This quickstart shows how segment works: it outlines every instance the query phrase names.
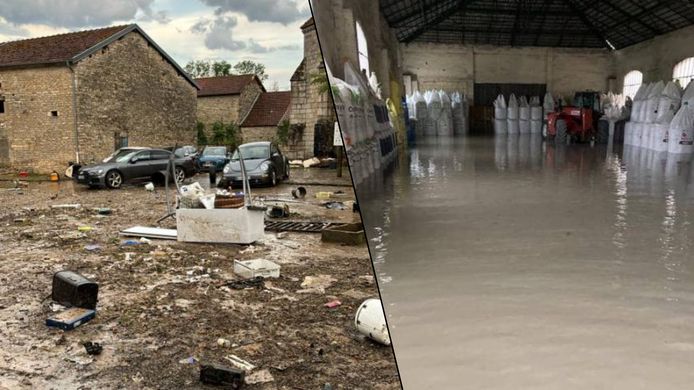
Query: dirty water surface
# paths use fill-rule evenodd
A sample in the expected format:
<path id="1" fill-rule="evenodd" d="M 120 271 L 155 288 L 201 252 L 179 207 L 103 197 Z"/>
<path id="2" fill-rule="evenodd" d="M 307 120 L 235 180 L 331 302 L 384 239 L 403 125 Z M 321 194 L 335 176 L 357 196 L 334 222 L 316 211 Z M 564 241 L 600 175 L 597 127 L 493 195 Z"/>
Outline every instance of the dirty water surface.
<path id="1" fill-rule="evenodd" d="M 400 389 L 391 348 L 374 343 L 358 333 L 353 325 L 354 313 L 363 300 L 378 295 L 366 246 L 355 247 L 321 243 L 319 234 L 288 233 L 280 236 L 267 231 L 263 242 L 250 246 L 194 244 L 152 239 L 151 244 L 125 245 L 118 231 L 136 225 L 153 225 L 166 211 L 164 188 L 149 192 L 139 185 L 116 190 L 87 190 L 70 182 L 52 183 L 31 183 L 14 191 L 12 181 L 0 184 L 0 389 L 128 389 L 215 388 L 202 385 L 198 380 L 200 361 L 230 365 L 225 356 L 234 355 L 257 366 L 244 389 L 323 389 L 328 383 L 334 389 Z M 44 319 L 54 314 L 50 299 L 52 274 L 63 269 L 75 270 L 100 284 L 97 318 L 69 332 L 47 328 Z M 360 221 L 353 211 L 327 209 L 312 195 L 317 191 L 344 191 L 339 199 L 350 205 L 354 197 L 348 176 L 338 180 L 324 170 L 310 169 L 294 174 L 292 184 L 252 190 L 254 195 L 291 200 L 290 189 L 309 180 L 307 199 L 289 204 L 292 220 Z M 266 280 L 263 288 L 236 290 L 225 285 L 238 278 L 233 272 L 233 260 L 260 259 L 272 260 L 281 266 L 281 278 Z M 83 341 L 101 342 L 104 352 L 94 357 L 86 354 Z M 51 204 L 81 203 L 80 209 L 50 209 Z M 301 286 L 308 276 L 326 282 L 317 287 Z M 110 207 L 111 215 L 99 215 L 94 208 Z M 167 218 L 160 227 L 175 228 L 175 221 Z M 330 309 L 323 305 L 337 299 L 342 305 Z M 209 187 L 205 175 L 194 178 Z"/>
<path id="2" fill-rule="evenodd" d="M 694 171 L 690 158 L 676 158 L 636 148 L 620 148 L 609 152 L 605 146 L 545 144 L 533 135 L 492 138 L 429 138 L 404 152 L 390 174 L 359 184 L 358 193 L 404 388 L 413 389 L 691 389 L 694 382 L 694 225 Z"/>

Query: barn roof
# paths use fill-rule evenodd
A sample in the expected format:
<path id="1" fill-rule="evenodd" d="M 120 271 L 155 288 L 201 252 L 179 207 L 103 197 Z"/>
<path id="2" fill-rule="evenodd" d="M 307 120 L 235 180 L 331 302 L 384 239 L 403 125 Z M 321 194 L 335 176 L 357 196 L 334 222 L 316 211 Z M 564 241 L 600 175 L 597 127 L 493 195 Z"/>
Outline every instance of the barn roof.
<path id="1" fill-rule="evenodd" d="M 261 81 L 254 75 L 248 74 L 246 75 L 230 75 L 201 78 L 195 79 L 200 88 L 198 92 L 198 96 L 209 96 L 232 95 L 240 94 L 247 85 L 253 82 L 257 82 L 263 91 L 266 91 Z"/>
<path id="2" fill-rule="evenodd" d="M 136 24 L 130 24 L 62 34 L 0 43 L 0 67 L 23 67 L 27 66 L 66 63 L 76 63 L 101 49 L 111 43 L 131 32 L 137 32 L 147 40 L 149 44 L 153 47 L 188 81 L 197 88 L 196 84 L 184 70 Z"/>
<path id="3" fill-rule="evenodd" d="M 687 26 L 694 24 L 694 3 L 687 0 L 380 0 L 380 8 L 389 25 L 393 28 L 399 41 L 407 43 L 415 41 L 422 42 L 469 44 L 487 44 L 503 46 L 527 46 L 609 48 L 620 49 Z"/>
<path id="4" fill-rule="evenodd" d="M 256 101 L 253 107 L 242 123 L 240 127 L 253 127 L 276 126 L 278 125 L 289 109 L 291 93 L 290 91 L 280 91 L 278 92 L 266 92 L 261 94 Z"/>

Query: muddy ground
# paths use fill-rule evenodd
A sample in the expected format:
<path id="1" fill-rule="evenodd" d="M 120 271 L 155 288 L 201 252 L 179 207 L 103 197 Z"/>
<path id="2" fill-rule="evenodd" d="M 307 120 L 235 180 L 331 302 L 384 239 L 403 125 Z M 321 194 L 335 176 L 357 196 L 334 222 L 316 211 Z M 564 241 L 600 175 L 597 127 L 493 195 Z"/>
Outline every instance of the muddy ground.
<path id="1" fill-rule="evenodd" d="M 194 244 L 160 240 L 133 246 L 123 245 L 125 238 L 118 235 L 119 230 L 136 225 L 151 225 L 166 212 L 165 191 L 146 192 L 141 184 L 117 190 L 87 190 L 70 182 L 32 183 L 18 191 L 9 189 L 14 183 L 0 181 L 0 388 L 14 389 L 209 388 L 199 382 L 199 362 L 228 363 L 224 357 L 232 354 L 257 366 L 248 377 L 247 389 L 395 389 L 400 387 L 391 348 L 374 343 L 358 333 L 353 324 L 354 312 L 364 299 L 378 295 L 366 246 L 353 247 L 321 243 L 319 234 L 290 233 L 279 239 L 275 233 L 266 232 L 264 241 L 251 246 Z M 349 178 L 335 179 L 333 170 L 294 170 L 292 181 L 273 188 L 255 190 L 253 194 L 291 199 L 290 189 L 302 182 L 311 183 L 306 201 L 289 204 L 292 219 L 352 222 L 360 219 L 350 208 L 354 196 Z M 75 270 L 99 283 L 100 291 L 96 318 L 70 332 L 45 327 L 45 319 L 55 313 L 50 299 L 52 274 L 63 269 Z M 237 278 L 233 272 L 233 259 L 269 259 L 281 265 L 281 278 L 267 280 L 263 289 L 234 290 L 224 285 Z M 347 210 L 328 210 L 312 195 L 317 191 L 342 191 Z M 334 280 L 322 291 L 300 287 L 306 276 L 328 275 Z M 91 357 L 81 344 L 86 341 L 100 342 L 105 347 L 101 355 Z M 80 203 L 81 209 L 50 209 L 51 204 Z M 93 208 L 111 207 L 112 215 L 99 215 Z M 323 305 L 337 298 L 343 305 L 330 309 Z M 175 221 L 169 218 L 159 226 L 175 228 Z M 86 250 L 87 245 L 98 245 L 98 250 Z M 79 232 L 78 227 L 91 227 L 91 231 Z M 206 176 L 195 177 L 205 186 Z M 217 342 L 219 338 L 228 340 L 225 346 Z"/>

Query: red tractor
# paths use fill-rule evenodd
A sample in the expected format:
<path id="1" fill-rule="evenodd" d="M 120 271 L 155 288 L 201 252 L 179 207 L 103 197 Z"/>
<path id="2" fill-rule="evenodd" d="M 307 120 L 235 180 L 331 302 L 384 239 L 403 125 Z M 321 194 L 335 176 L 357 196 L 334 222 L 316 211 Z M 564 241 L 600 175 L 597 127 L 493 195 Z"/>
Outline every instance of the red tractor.
<path id="1" fill-rule="evenodd" d="M 547 114 L 547 129 L 546 134 L 547 138 L 553 139 L 557 142 L 562 143 L 566 143 L 567 137 L 571 137 L 572 140 L 576 140 L 584 142 L 589 140 L 596 134 L 593 124 L 593 110 L 589 108 L 583 108 L 567 106 L 556 112 L 551 112 Z"/>
<path id="2" fill-rule="evenodd" d="M 559 143 L 566 143 L 568 137 L 573 141 L 584 142 L 593 140 L 597 143 L 607 143 L 608 134 L 604 129 L 598 130 L 597 121 L 600 115 L 600 95 L 596 92 L 587 91 L 585 92 L 577 92 L 574 97 L 574 102 L 575 106 L 568 106 L 562 107 L 556 112 L 551 112 L 547 114 L 547 118 L 546 130 L 544 134 L 547 138 L 554 139 Z M 597 117 L 593 114 L 598 111 Z"/>

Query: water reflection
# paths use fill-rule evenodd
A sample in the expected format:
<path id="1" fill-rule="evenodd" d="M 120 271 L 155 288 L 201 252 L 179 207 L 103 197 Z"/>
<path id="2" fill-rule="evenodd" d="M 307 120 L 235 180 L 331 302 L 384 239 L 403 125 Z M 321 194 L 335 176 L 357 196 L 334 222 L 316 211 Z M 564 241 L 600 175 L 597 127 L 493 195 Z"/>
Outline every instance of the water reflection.
<path id="1" fill-rule="evenodd" d="M 488 138 L 426 138 L 400 155 L 400 160 L 384 173 L 361 184 L 357 190 L 404 383 L 407 388 L 459 388 L 461 374 L 470 388 L 558 388 L 589 388 L 617 382 L 614 388 L 648 387 L 671 388 L 694 381 L 694 354 L 681 355 L 682 349 L 694 352 L 694 336 L 681 325 L 694 322 L 694 276 L 690 251 L 693 238 L 690 226 L 694 208 L 694 173 L 691 156 L 675 156 L 632 147 L 576 145 L 553 145 L 531 134 Z M 566 377 L 577 379 L 567 386 Z"/>

